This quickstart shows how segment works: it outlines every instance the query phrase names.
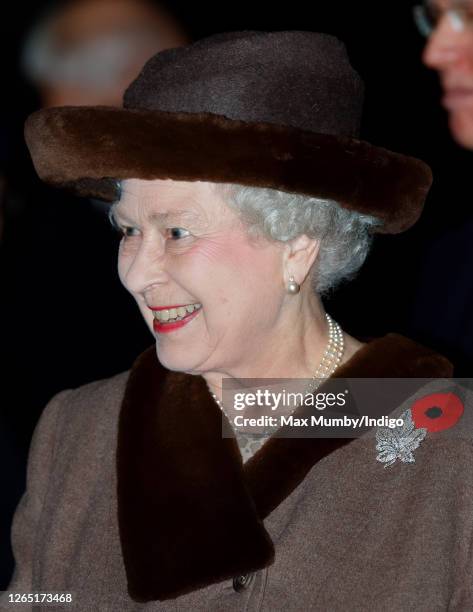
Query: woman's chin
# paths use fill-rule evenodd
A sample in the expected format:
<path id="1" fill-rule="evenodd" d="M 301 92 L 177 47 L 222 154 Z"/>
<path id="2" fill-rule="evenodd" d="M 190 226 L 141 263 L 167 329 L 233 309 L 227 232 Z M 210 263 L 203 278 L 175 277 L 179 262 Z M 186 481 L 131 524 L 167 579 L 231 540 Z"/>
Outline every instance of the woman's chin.
<path id="1" fill-rule="evenodd" d="M 157 357 L 162 366 L 168 370 L 193 374 L 197 364 L 197 360 L 191 356 L 189 351 L 171 350 L 163 349 L 165 348 L 159 346 L 159 341 L 156 344 L 156 351 Z"/>

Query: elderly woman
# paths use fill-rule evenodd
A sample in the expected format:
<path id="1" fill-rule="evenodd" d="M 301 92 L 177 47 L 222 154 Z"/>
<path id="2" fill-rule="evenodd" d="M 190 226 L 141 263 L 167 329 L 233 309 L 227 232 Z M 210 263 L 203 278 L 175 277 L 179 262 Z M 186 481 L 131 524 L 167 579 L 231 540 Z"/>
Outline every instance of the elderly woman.
<path id="1" fill-rule="evenodd" d="M 37 592 L 61 594 L 78 610 L 364 610 L 466 610 L 471 603 L 471 522 L 473 514 L 472 444 L 454 446 L 418 429 L 415 443 L 391 451 L 390 467 L 371 439 L 304 439 L 270 436 L 253 445 L 250 434 L 222 437 L 222 381 L 255 378 L 445 377 L 451 368 L 444 358 L 394 333 L 365 345 L 348 335 L 324 311 L 320 296 L 357 272 L 366 256 L 372 232 L 396 233 L 410 227 L 418 217 L 430 183 L 430 172 L 423 163 L 356 140 L 362 104 L 362 85 L 341 43 L 329 36 L 304 32 L 243 32 L 215 36 L 153 57 L 124 95 L 124 108 L 55 108 L 36 112 L 27 122 L 26 137 L 38 173 L 45 181 L 113 202 L 110 218 L 122 234 L 118 259 L 119 276 L 133 296 L 155 340 L 127 373 L 58 394 L 48 405 L 36 430 L 30 453 L 27 491 L 17 510 L 12 535 L 17 567 L 6 597 Z"/>

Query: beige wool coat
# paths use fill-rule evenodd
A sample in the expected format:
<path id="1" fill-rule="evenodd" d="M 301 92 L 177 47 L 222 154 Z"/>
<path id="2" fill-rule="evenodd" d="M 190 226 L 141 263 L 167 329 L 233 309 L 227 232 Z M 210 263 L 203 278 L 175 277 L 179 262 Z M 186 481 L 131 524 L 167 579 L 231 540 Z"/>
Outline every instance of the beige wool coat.
<path id="1" fill-rule="evenodd" d="M 75 610 L 108 612 L 155 611 L 203 611 L 438 612 L 473 611 L 473 419 L 467 406 L 456 428 L 458 435 L 428 434 L 416 450 L 414 463 L 397 462 L 387 468 L 377 459 L 376 440 L 369 437 L 347 440 L 303 440 L 272 438 L 244 465 L 234 439 L 221 439 L 221 415 L 201 377 L 165 371 L 158 363 L 153 346 L 139 357 L 129 372 L 58 394 L 48 404 L 35 431 L 29 457 L 27 489 L 17 509 L 11 533 L 17 569 L 2 600 L 1 609 Z M 366 344 L 336 375 L 342 377 L 449 377 L 452 368 L 442 357 L 394 333 Z M 62 607 L 17 607 L 7 601 L 9 594 L 71 592 L 74 603 Z"/>

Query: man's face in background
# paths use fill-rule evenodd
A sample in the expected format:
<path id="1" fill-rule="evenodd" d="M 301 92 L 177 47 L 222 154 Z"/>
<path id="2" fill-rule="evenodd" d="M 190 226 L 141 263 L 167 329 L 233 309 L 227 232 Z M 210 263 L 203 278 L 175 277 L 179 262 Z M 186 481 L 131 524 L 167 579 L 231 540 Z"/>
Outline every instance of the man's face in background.
<path id="1" fill-rule="evenodd" d="M 429 67 L 438 71 L 443 91 L 442 103 L 449 114 L 449 124 L 452 135 L 459 145 L 473 150 L 473 0 L 427 0 L 424 4 L 424 12 L 432 28 L 423 55 L 423 61 Z"/>

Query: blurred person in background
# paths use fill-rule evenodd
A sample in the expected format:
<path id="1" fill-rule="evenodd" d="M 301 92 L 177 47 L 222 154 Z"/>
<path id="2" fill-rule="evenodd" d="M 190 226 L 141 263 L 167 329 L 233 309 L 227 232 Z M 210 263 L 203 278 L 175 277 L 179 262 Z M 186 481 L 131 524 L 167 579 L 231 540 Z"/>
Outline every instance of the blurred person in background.
<path id="1" fill-rule="evenodd" d="M 428 39 L 423 54 L 423 61 L 428 67 L 438 71 L 443 92 L 442 104 L 448 113 L 449 125 L 452 136 L 459 145 L 468 149 L 473 149 L 473 0 L 426 0 L 423 5 L 417 6 L 415 12 L 416 20 L 420 30 Z"/>
<path id="2" fill-rule="evenodd" d="M 112 270 L 117 243 L 102 207 L 95 201 L 84 202 L 41 185 L 32 172 L 31 162 L 23 163 L 15 159 L 6 173 L 1 222 L 0 274 L 3 289 L 0 301 L 0 349 L 6 372 L 2 379 L 2 395 L 15 401 L 2 401 L 0 417 L 0 439 L 10 440 L 9 463 L 2 461 L 2 506 L 0 516 L 0 591 L 8 583 L 13 567 L 9 533 L 13 510 L 25 485 L 26 456 L 32 432 L 46 401 L 62 388 L 74 386 L 127 369 L 135 356 L 149 344 L 149 334 Z M 41 106 L 72 105 L 119 105 L 125 88 L 149 57 L 161 50 L 186 44 L 188 38 L 170 15 L 156 5 L 140 0 L 75 0 L 58 5 L 38 22 L 26 37 L 22 61 L 23 72 L 39 93 Z M 15 138 L 22 138 L 22 129 L 19 125 Z M 24 351 L 28 345 L 32 350 L 27 358 Z"/>
<path id="3" fill-rule="evenodd" d="M 473 214 L 458 215 L 454 207 L 463 205 L 468 209 L 472 209 L 473 191 L 468 187 L 466 192 L 461 189 L 464 179 L 457 167 L 457 180 L 449 181 L 450 189 L 448 194 L 443 193 L 439 207 L 443 212 L 444 221 L 439 228 L 432 230 L 424 250 L 417 286 L 417 294 L 413 302 L 411 325 L 411 335 L 434 346 L 448 356 L 455 365 L 457 376 L 471 377 L 473 373 L 473 278 L 471 272 L 471 263 L 473 256 Z M 423 4 L 416 6 L 414 10 L 415 20 L 420 32 L 427 39 L 422 58 L 427 67 L 437 71 L 442 91 L 441 104 L 448 114 L 448 126 L 452 137 L 459 146 L 468 150 L 473 150 L 473 0 L 425 0 Z M 442 171 L 448 176 L 448 160 L 444 159 L 444 168 L 434 172 L 434 181 L 443 181 Z M 445 197 L 449 198 L 452 205 L 447 218 L 446 214 L 449 202 Z"/>
<path id="4" fill-rule="evenodd" d="M 81 105 L 120 105 L 124 91 L 129 83 L 137 74 L 146 60 L 159 50 L 179 46 L 188 42 L 186 36 L 179 26 L 165 10 L 144 0 L 73 0 L 58 11 L 50 13 L 33 28 L 26 41 L 22 61 L 24 71 L 30 81 L 37 86 L 44 106 Z"/>

